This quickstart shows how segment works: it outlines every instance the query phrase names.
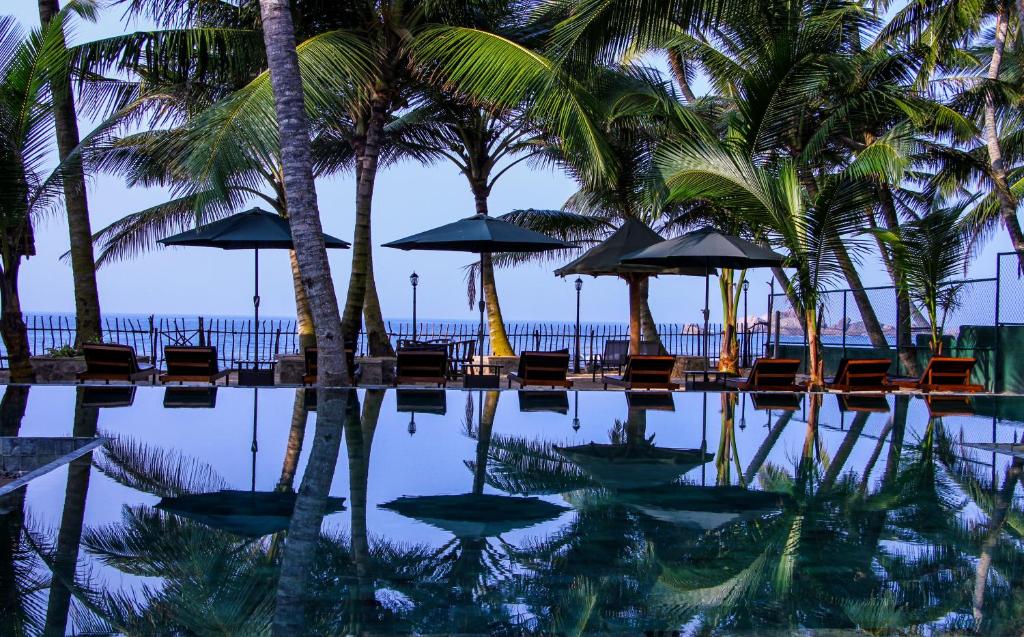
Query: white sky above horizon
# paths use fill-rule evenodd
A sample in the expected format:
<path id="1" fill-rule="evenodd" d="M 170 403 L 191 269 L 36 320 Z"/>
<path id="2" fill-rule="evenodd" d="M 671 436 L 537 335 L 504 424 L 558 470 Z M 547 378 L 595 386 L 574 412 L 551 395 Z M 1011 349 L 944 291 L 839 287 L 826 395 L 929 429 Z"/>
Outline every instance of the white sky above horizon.
<path id="1" fill-rule="evenodd" d="M 382 171 L 377 180 L 374 199 L 373 238 L 376 277 L 384 318 L 408 318 L 411 314 L 411 292 L 407 276 L 414 270 L 419 274 L 418 315 L 421 319 L 472 319 L 476 313 L 467 306 L 463 267 L 474 259 L 467 254 L 432 252 L 409 252 L 380 248 L 379 244 L 473 214 L 473 200 L 465 179 L 450 162 L 426 167 L 406 161 Z M 252 301 L 252 253 L 195 248 L 158 249 L 128 261 L 107 265 L 98 274 L 102 310 L 108 314 L 249 315 Z M 66 222 L 57 214 L 40 222 L 36 227 L 37 255 L 23 265 L 20 284 L 23 310 L 29 313 L 74 311 L 71 266 L 59 257 L 69 249 Z M 551 273 L 560 263 L 544 263 L 498 271 L 497 280 L 505 320 L 569 322 L 575 319 L 575 297 L 571 279 L 560 280 Z M 574 182 L 560 173 L 532 168 L 524 162 L 511 169 L 496 183 L 489 202 L 492 215 L 525 208 L 558 209 L 575 189 Z M 95 231 L 128 214 L 162 202 L 168 195 L 161 189 L 128 188 L 117 176 L 93 175 L 88 185 L 92 226 Z M 702 278 L 664 277 L 651 282 L 651 308 L 657 322 L 699 323 L 704 291 Z M 342 176 L 318 180 L 317 191 L 324 231 L 351 241 L 354 218 L 354 178 Z M 265 316 L 294 316 L 290 268 L 284 251 L 261 251 L 261 314 Z M 583 321 L 626 321 L 628 310 L 625 284 L 615 278 L 585 278 L 582 296 Z M 122 24 L 120 8 L 106 8 L 96 24 L 78 24 L 71 40 L 83 42 L 146 27 Z M 970 268 L 970 277 L 994 276 L 996 252 L 1009 250 L 1010 245 L 1001 229 Z M 350 270 L 351 251 L 331 251 L 330 262 L 339 302 L 343 302 Z M 2 12 L 14 16 L 26 30 L 39 25 L 36 0 L 9 0 Z M 750 315 L 764 314 L 769 271 L 751 271 Z M 865 285 L 888 285 L 882 264 L 869 253 L 860 267 Z M 721 316 L 717 284 L 712 280 L 711 301 L 712 322 Z M 92 128 L 92 122 L 80 121 L 83 136 Z M 706 91 L 706 85 L 697 84 L 696 91 Z M 255 199 L 240 210 L 259 204 Z"/>

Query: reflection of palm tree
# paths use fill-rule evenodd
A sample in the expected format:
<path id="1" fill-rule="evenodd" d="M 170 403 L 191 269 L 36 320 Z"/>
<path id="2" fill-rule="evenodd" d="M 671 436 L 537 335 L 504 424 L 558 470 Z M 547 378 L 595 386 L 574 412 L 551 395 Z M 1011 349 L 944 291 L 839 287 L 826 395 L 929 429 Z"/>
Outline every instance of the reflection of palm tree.
<path id="1" fill-rule="evenodd" d="M 281 475 L 276 489 L 283 491 L 291 491 L 301 453 L 309 413 L 307 395 L 315 391 L 310 389 L 296 389 L 289 432 L 284 460 L 282 464 Z"/>
<path id="2" fill-rule="evenodd" d="M 87 495 L 90 479 L 92 456 L 90 452 L 69 463 L 63 510 L 55 549 L 50 567 L 52 571 L 52 579 L 47 610 L 45 633 L 49 635 L 65 635 L 81 540 Z M 73 437 L 94 437 L 97 432 L 99 409 L 84 405 L 84 388 L 80 387 L 76 391 L 76 398 L 73 428 Z"/>

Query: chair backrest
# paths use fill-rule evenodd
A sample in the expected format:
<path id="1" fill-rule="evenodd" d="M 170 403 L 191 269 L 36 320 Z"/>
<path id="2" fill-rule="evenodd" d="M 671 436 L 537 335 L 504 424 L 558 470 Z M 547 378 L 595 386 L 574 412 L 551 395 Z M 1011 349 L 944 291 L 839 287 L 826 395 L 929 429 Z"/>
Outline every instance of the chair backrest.
<path id="1" fill-rule="evenodd" d="M 216 348 L 211 346 L 164 346 L 164 360 L 168 374 L 179 376 L 210 376 L 219 372 Z"/>
<path id="2" fill-rule="evenodd" d="M 888 371 L 892 362 L 888 359 L 842 359 L 835 378 L 835 383 L 847 385 L 851 388 L 866 387 L 874 387 L 885 383 Z"/>
<path id="3" fill-rule="evenodd" d="M 94 374 L 122 376 L 140 372 L 135 351 L 131 346 L 116 344 L 84 344 L 83 348 L 85 360 L 88 372 Z"/>
<path id="4" fill-rule="evenodd" d="M 662 349 L 661 344 L 657 341 L 641 341 L 639 345 L 639 355 L 662 355 Z"/>
<path id="5" fill-rule="evenodd" d="M 535 381 L 548 381 L 552 380 L 565 381 L 568 372 L 569 356 L 568 349 L 547 352 L 539 351 L 523 351 L 520 356 L 518 370 L 518 376 L 524 380 Z"/>
<path id="6" fill-rule="evenodd" d="M 921 383 L 939 386 L 965 386 L 971 384 L 971 374 L 976 362 L 976 358 L 933 357 L 929 362 L 921 377 Z"/>
<path id="7" fill-rule="evenodd" d="M 436 379 L 440 382 L 446 378 L 448 367 L 447 344 L 438 344 L 430 347 L 421 347 L 398 349 L 396 362 L 397 374 L 400 378 L 413 378 Z"/>
<path id="8" fill-rule="evenodd" d="M 629 340 L 614 340 L 610 339 L 605 341 L 602 359 L 605 366 L 619 367 L 627 361 L 629 354 Z"/>
<path id="9" fill-rule="evenodd" d="M 318 347 L 307 347 L 304 351 L 304 375 L 313 376 L 317 376 L 318 372 Z M 354 373 L 354 365 L 355 343 L 346 343 L 345 353 L 346 357 L 346 362 L 350 374 Z"/>
<path id="10" fill-rule="evenodd" d="M 748 383 L 754 387 L 762 386 L 775 387 L 794 385 L 796 381 L 796 377 L 801 361 L 797 359 L 773 359 L 760 358 L 756 359 L 748 377 Z"/>
<path id="11" fill-rule="evenodd" d="M 636 355 L 630 357 L 627 361 L 623 376 L 624 381 L 635 383 L 671 383 L 671 375 L 675 365 L 675 357 L 668 355 Z"/>
<path id="12" fill-rule="evenodd" d="M 476 345 L 477 341 L 475 339 L 467 340 L 455 341 L 448 343 L 449 357 L 451 361 L 467 363 L 472 362 L 474 358 Z"/>

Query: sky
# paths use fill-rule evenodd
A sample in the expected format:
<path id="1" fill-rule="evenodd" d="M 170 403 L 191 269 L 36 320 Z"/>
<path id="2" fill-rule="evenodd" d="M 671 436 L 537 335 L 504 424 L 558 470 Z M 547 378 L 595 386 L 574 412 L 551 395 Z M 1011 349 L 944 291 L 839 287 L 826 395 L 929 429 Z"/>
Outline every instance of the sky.
<path id="1" fill-rule="evenodd" d="M 383 170 L 377 178 L 373 204 L 374 266 L 384 318 L 404 318 L 411 315 L 411 291 L 408 276 L 414 270 L 419 274 L 418 315 L 421 319 L 473 319 L 474 311 L 467 305 L 464 267 L 473 259 L 467 254 L 433 252 L 406 252 L 378 247 L 383 243 L 471 215 L 474 209 L 468 183 L 451 162 L 425 166 L 415 163 L 402 163 Z M 196 248 L 155 249 L 134 259 L 105 266 L 97 273 L 102 311 L 108 314 L 164 314 L 186 316 L 246 315 L 252 310 L 252 253 Z M 551 274 L 561 263 L 548 262 L 497 271 L 496 279 L 505 320 L 574 321 L 575 297 L 572 279 L 561 279 Z M 26 313 L 74 311 L 71 265 L 59 258 L 68 250 L 67 225 L 59 214 L 40 222 L 36 229 L 37 253 L 21 269 L 22 306 Z M 575 190 L 574 182 L 559 172 L 532 168 L 524 162 L 512 168 L 495 185 L 488 205 L 493 216 L 516 209 L 558 209 Z M 117 176 L 93 175 L 88 184 L 89 204 L 94 232 L 125 215 L 165 201 L 169 193 L 160 189 L 128 188 Z M 669 323 L 699 323 L 704 293 L 702 278 L 662 276 L 651 283 L 650 302 L 655 321 Z M 317 180 L 317 193 L 324 232 L 351 241 L 354 218 L 354 179 L 349 175 Z M 285 251 L 261 251 L 261 313 L 265 316 L 294 316 L 294 299 L 287 255 Z M 585 278 L 581 299 L 583 321 L 620 323 L 629 317 L 625 284 L 616 278 Z M 70 36 L 74 43 L 147 28 L 145 24 L 123 24 L 120 9 L 107 8 L 96 24 L 78 24 Z M 1001 230 L 971 267 L 970 277 L 993 276 L 996 252 L 1010 249 Z M 765 270 L 750 272 L 749 314 L 764 314 L 770 274 Z M 36 0 L 6 0 L 4 9 L 26 29 L 39 26 Z M 335 288 L 343 303 L 350 270 L 351 251 L 333 251 L 330 258 Z M 867 254 L 860 268 L 865 285 L 884 285 L 889 282 L 877 258 Z M 712 281 L 712 322 L 720 317 L 716 284 Z M 96 123 L 82 120 L 80 126 L 83 137 Z M 697 83 L 697 93 L 707 86 Z"/>

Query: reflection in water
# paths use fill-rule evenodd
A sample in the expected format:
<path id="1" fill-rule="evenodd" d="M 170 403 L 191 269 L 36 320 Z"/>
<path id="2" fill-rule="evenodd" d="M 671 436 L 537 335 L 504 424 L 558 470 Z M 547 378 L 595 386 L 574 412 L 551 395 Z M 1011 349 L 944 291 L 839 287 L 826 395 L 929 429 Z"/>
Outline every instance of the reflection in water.
<path id="1" fill-rule="evenodd" d="M 132 407 L 107 413 L 81 390 L 68 390 L 75 403 L 66 435 L 111 435 L 110 446 L 5 498 L 0 505 L 0 635 L 118 632 L 123 634 L 622 633 L 677 631 L 690 634 L 840 630 L 875 634 L 961 632 L 1020 634 L 1024 623 L 1019 591 L 1024 577 L 1020 483 L 1024 465 L 1004 429 L 995 445 L 985 442 L 991 421 L 901 395 L 865 402 L 806 397 L 798 409 L 774 402 L 768 426 L 743 426 L 746 395 L 675 396 L 675 412 L 663 399 L 627 397 L 625 421 L 608 414 L 622 407 L 623 394 L 580 397 L 583 431 L 574 437 L 559 396 L 555 407 L 536 414 L 496 392 L 442 394 L 446 401 L 474 397 L 462 432 L 456 417 L 433 411 L 442 425 L 410 440 L 387 391 L 320 390 L 314 428 L 307 429 L 310 402 L 305 392 L 260 391 L 281 408 L 276 423 L 263 412 L 259 441 L 264 450 L 277 449 L 267 498 L 294 499 L 259 538 L 228 532 L 214 520 L 169 514 L 152 504 L 228 490 L 250 480 L 248 458 L 236 473 L 221 462 L 222 447 L 199 456 L 147 432 L 137 418 L 111 432 L 119 417 L 164 404 L 156 390 L 140 389 Z M 0 426 L 6 436 L 35 427 L 28 389 L 9 388 L 0 402 Z M 249 443 L 248 394 L 222 388 L 212 422 L 239 421 L 234 442 Z M 337 496 L 346 496 L 349 514 L 330 517 L 332 482 Z M 696 411 L 706 405 L 721 422 L 702 429 Z M 181 410 L 159 410 L 158 415 L 162 427 L 181 422 Z M 435 474 L 446 471 L 454 478 L 439 488 Z M 117 505 L 114 515 L 98 515 L 110 499 Z M 701 467 L 715 470 L 702 486 Z"/>

